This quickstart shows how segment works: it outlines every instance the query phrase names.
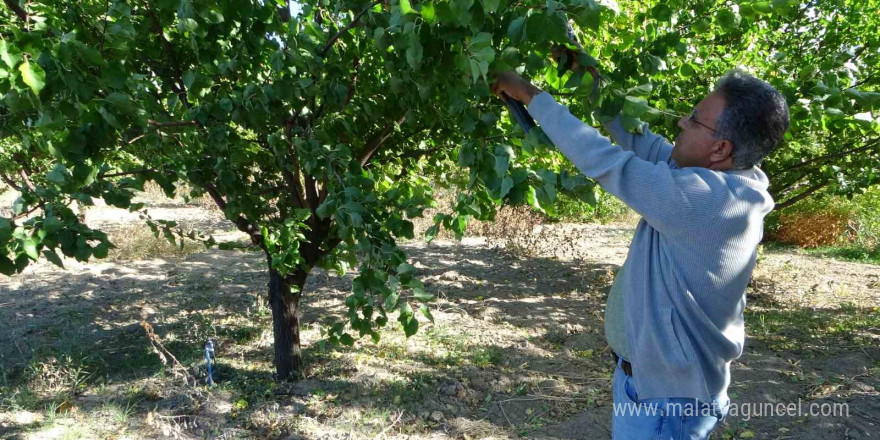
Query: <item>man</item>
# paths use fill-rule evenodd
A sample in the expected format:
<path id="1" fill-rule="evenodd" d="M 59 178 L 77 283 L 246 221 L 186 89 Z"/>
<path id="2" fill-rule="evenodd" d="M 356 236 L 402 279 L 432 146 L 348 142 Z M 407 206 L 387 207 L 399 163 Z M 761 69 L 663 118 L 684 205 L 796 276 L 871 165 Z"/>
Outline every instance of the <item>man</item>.
<path id="1" fill-rule="evenodd" d="M 741 355 L 744 343 L 745 290 L 756 260 L 756 250 L 763 234 L 763 218 L 775 205 L 767 191 L 768 179 L 757 165 L 782 139 L 789 123 L 788 107 L 782 95 L 770 85 L 736 69 L 721 78 L 715 90 L 698 103 L 690 115 L 679 120 L 680 133 L 673 146 L 644 126 L 642 135 L 627 133 L 617 119 L 605 125 L 617 146 L 568 112 L 549 95 L 512 72 L 498 74 L 492 92 L 522 101 L 550 139 L 579 169 L 642 216 L 634 235 L 627 258 L 613 284 L 606 309 L 606 335 L 618 365 L 614 373 L 612 433 L 613 439 L 705 439 L 729 410 L 730 362 Z"/>

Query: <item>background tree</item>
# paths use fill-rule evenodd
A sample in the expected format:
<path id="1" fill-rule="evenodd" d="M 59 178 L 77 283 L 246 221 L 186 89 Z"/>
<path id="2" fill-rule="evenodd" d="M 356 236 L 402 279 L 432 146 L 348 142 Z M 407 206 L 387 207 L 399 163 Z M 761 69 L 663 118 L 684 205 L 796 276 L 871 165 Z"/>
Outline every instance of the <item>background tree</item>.
<path id="1" fill-rule="evenodd" d="M 782 89 L 792 107 L 793 126 L 787 144 L 767 162 L 776 197 L 789 204 L 822 190 L 852 193 L 877 182 L 877 123 L 854 117 L 877 109 L 878 25 L 864 2 L 639 2 L 462 0 L 440 1 L 305 1 L 293 11 L 285 1 L 178 0 L 62 2 L 5 0 L 0 15 L 0 178 L 21 194 L 13 206 L 13 217 L 0 219 L 0 271 L 12 275 L 42 256 L 61 266 L 60 254 L 83 261 L 104 256 L 112 245 L 105 234 L 83 224 L 69 207 L 73 201 L 87 206 L 100 197 L 113 206 L 140 211 L 131 197 L 151 179 L 173 196 L 180 181 L 195 189 L 188 196 L 208 193 L 229 220 L 266 256 L 278 375 L 284 379 L 302 367 L 298 315 L 306 279 L 315 265 L 342 273 L 357 266 L 346 321 L 331 326 L 327 340 L 351 345 L 356 337 L 373 337 L 394 317 L 409 336 L 418 330 L 415 306 L 429 320 L 428 295 L 396 243 L 399 238 L 413 238 L 412 219 L 434 204 L 431 182 L 446 178 L 456 165 L 470 172 L 452 209 L 435 217 L 428 239 L 445 227 L 461 237 L 470 219 L 491 220 L 500 204 L 526 204 L 553 216 L 558 192 L 593 202 L 593 183 L 580 175 L 533 130 L 527 137 L 510 122 L 500 101 L 491 96 L 487 83 L 491 71 L 518 69 L 570 106 L 575 114 L 595 124 L 620 114 L 629 129 L 641 130 L 641 120 L 651 121 L 659 132 L 672 135 L 675 121 L 709 90 L 715 77 L 740 64 Z M 187 237 L 215 245 L 214 239 L 180 231 L 173 222 L 149 221 L 151 228 L 173 240 Z M 569 42 L 566 22 L 571 21 L 585 52 L 573 49 L 557 64 L 550 59 L 555 46 Z M 604 74 L 599 94 L 594 94 L 593 76 L 566 67 L 575 56 L 581 66 L 597 66 Z"/>

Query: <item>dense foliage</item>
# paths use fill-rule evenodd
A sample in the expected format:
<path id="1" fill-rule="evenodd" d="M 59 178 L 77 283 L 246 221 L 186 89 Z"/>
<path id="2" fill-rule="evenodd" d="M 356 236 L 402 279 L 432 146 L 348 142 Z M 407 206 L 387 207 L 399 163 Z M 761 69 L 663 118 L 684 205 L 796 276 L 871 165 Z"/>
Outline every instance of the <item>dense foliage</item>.
<path id="1" fill-rule="evenodd" d="M 396 242 L 413 236 L 412 219 L 434 204 L 431 183 L 446 180 L 454 165 L 469 169 L 470 177 L 452 210 L 437 216 L 428 238 L 444 227 L 462 236 L 469 219 L 491 220 L 500 204 L 526 204 L 554 216 L 559 192 L 593 203 L 594 187 L 544 141 L 539 129 L 526 136 L 507 119 L 502 102 L 491 96 L 488 86 L 492 71 L 517 69 L 569 105 L 573 113 L 596 125 L 622 112 L 623 123 L 635 131 L 647 120 L 661 133 L 673 135 L 676 120 L 710 90 L 713 80 L 732 67 L 743 66 L 782 89 L 792 108 L 792 128 L 785 145 L 765 164 L 783 206 L 821 190 L 851 194 L 878 182 L 878 125 L 872 113 L 880 104 L 880 43 L 876 1 L 657 1 L 641 2 L 462 0 L 438 1 L 306 1 L 292 6 L 284 0 L 31 1 L 5 0 L 0 17 L 0 178 L 22 195 L 15 201 L 12 218 L 0 218 L 0 272 L 13 275 L 41 256 L 61 266 L 61 255 L 83 261 L 104 256 L 112 245 L 105 234 L 81 223 L 69 205 L 101 198 L 109 205 L 139 211 L 132 198 L 148 179 L 158 182 L 170 196 L 181 181 L 196 189 L 190 196 L 208 193 L 225 214 L 266 255 L 276 339 L 276 365 L 282 378 L 300 368 L 298 314 L 303 285 L 312 267 L 359 271 L 347 301 L 349 319 L 328 329 L 328 341 L 351 344 L 358 335 L 379 338 L 379 329 L 395 318 L 410 336 L 418 330 L 415 307 L 431 320 L 425 289 Z M 187 236 L 215 246 L 213 238 L 178 230 L 173 222 L 150 221 L 151 228 L 173 240 Z M 567 68 L 573 58 L 604 73 L 596 95 L 592 75 Z M 549 55 L 561 43 L 574 50 L 557 65 Z M 570 20 L 585 52 L 570 43 L 565 25 Z"/>

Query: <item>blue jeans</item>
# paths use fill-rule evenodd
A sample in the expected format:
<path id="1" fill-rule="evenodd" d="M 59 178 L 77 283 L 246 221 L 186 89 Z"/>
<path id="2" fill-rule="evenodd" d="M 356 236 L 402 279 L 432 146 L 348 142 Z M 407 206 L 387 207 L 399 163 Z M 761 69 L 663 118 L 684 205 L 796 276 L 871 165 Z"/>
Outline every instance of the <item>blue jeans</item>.
<path id="1" fill-rule="evenodd" d="M 711 403 L 701 402 L 691 398 L 667 398 L 639 399 L 633 378 L 626 375 L 621 367 L 622 358 L 614 372 L 613 386 L 612 440 L 707 440 L 711 432 L 727 415 L 730 405 L 730 399 L 725 395 L 716 396 Z"/>

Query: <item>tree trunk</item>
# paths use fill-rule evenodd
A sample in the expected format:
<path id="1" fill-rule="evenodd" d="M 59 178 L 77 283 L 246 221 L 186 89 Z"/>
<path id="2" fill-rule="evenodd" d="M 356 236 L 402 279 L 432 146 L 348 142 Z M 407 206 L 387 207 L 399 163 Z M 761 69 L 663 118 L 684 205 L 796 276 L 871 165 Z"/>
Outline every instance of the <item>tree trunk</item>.
<path id="1" fill-rule="evenodd" d="M 271 261 L 270 259 L 269 300 L 272 309 L 274 337 L 276 373 L 279 380 L 288 379 L 297 375 L 302 369 L 304 365 L 301 351 L 299 321 L 301 295 L 309 273 L 300 269 L 286 277 L 281 276 L 276 270 L 271 268 Z"/>

